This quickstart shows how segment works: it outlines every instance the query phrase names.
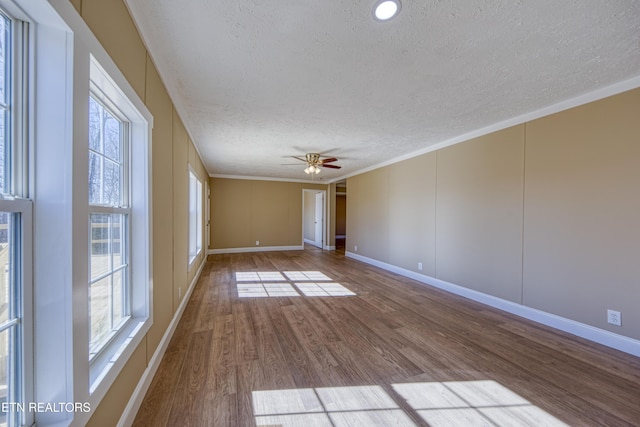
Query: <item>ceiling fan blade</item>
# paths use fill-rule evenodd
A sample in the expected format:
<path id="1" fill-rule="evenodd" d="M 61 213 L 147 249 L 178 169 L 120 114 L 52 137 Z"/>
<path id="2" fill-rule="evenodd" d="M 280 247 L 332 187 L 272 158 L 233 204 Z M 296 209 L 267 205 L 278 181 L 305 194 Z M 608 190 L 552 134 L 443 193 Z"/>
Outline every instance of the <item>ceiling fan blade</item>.
<path id="1" fill-rule="evenodd" d="M 341 166 L 334 165 L 328 164 L 321 164 L 322 167 L 337 169 L 341 169 Z"/>
<path id="2" fill-rule="evenodd" d="M 334 157 L 330 157 L 332 158 L 322 159 L 321 162 L 322 164 L 334 162 L 338 161 L 338 159 Z"/>
<path id="3" fill-rule="evenodd" d="M 293 158 L 297 159 L 301 161 L 306 162 L 306 159 L 296 156 L 290 156 Z"/>

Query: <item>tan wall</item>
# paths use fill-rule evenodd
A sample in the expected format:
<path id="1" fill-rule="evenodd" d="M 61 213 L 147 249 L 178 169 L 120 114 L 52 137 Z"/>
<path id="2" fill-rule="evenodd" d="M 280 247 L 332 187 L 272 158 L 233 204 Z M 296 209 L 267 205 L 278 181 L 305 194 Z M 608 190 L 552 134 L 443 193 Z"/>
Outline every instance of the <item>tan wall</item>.
<path id="1" fill-rule="evenodd" d="M 204 259 L 204 250 L 189 272 L 188 265 L 188 171 L 189 162 L 205 184 L 209 178 L 177 113 L 161 79 L 142 42 L 122 0 L 73 0 L 72 3 L 146 105 L 154 118 L 154 127 L 152 136 L 153 244 L 153 300 L 154 322 L 145 339 L 136 350 L 98 407 L 93 409 L 93 414 L 89 422 L 90 426 L 109 426 L 116 425 L 130 397 L 167 328 L 180 302 L 178 295 L 180 287 L 182 295 Z"/>
<path id="2" fill-rule="evenodd" d="M 422 262 L 424 274 L 557 315 L 640 340 L 640 288 L 637 284 L 640 276 L 640 197 L 640 169 L 637 164 L 640 157 L 640 89 L 628 92 L 511 128 L 348 179 L 347 220 L 347 250 L 352 252 L 358 244 L 358 254 L 414 271 L 416 262 Z M 622 328 L 606 324 L 606 309 L 622 311 Z"/>
<path id="3" fill-rule="evenodd" d="M 245 248 L 256 246 L 255 242 L 259 241 L 261 246 L 293 246 L 302 244 L 302 227 L 303 189 L 326 189 L 326 185 L 322 185 L 271 181 L 243 180 L 220 178 L 210 178 L 211 196 L 211 249 Z"/>
<path id="4" fill-rule="evenodd" d="M 154 320 L 153 325 L 148 333 L 148 349 L 156 349 L 173 316 L 172 278 L 173 272 L 173 251 L 167 249 L 173 246 L 173 192 L 166 190 L 172 188 L 173 182 L 173 105 L 151 59 L 147 55 L 146 104 L 154 118 L 152 158 L 153 186 L 153 262 L 154 296 L 153 306 Z M 151 358 L 153 354 L 150 350 L 147 355 L 147 361 Z"/>
<path id="5" fill-rule="evenodd" d="M 173 198 L 173 248 L 173 312 L 178 308 L 182 296 L 187 288 L 188 278 L 188 195 L 188 148 L 189 140 L 188 135 L 180 118 L 174 107 L 173 114 L 173 184 L 172 188 Z"/>
<path id="6" fill-rule="evenodd" d="M 521 301 L 522 261 L 522 230 L 524 125 L 520 125 L 441 150 L 437 152 L 436 257 L 436 273 L 438 278 L 518 303 Z"/>
<path id="7" fill-rule="evenodd" d="M 524 303 L 529 306 L 640 340 L 640 284 L 640 114 L 640 88 L 626 93 L 528 123 L 526 129 L 525 203 L 524 252 Z M 622 328 L 606 324 L 606 309 L 621 310 Z"/>
<path id="8" fill-rule="evenodd" d="M 435 165 L 436 157 L 434 152 L 389 167 L 389 263 L 394 264 L 406 269 L 430 275 L 435 273 L 435 196 L 436 184 Z M 416 230 L 420 230 L 420 238 L 416 238 Z M 422 263 L 422 271 L 418 267 L 418 263 Z"/>
<path id="9" fill-rule="evenodd" d="M 356 252 L 360 255 L 388 262 L 389 258 L 389 235 L 390 231 L 389 222 L 389 168 L 385 167 L 357 176 L 348 179 L 349 197 L 347 203 L 347 229 L 346 250 Z"/>

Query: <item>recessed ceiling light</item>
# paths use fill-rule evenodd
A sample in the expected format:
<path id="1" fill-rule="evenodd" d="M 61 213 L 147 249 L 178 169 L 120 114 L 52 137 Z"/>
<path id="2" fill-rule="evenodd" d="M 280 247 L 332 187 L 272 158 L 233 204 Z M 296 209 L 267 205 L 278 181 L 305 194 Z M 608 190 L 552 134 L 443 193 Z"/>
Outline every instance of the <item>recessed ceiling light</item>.
<path id="1" fill-rule="evenodd" d="M 373 14 L 375 18 L 380 21 L 386 21 L 391 19 L 397 15 L 400 11 L 401 5 L 399 0 L 381 0 L 376 3 L 373 10 Z"/>

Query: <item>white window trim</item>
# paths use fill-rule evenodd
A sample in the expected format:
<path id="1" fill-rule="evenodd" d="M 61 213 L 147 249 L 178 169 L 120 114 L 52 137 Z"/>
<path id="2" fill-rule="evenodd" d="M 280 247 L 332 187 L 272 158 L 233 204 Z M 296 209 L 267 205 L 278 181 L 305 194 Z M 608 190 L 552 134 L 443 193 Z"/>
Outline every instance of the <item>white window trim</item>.
<path id="1" fill-rule="evenodd" d="M 188 232 L 188 264 L 190 269 L 195 265 L 203 249 L 203 229 L 204 205 L 203 201 L 204 193 L 204 187 L 203 182 L 193 167 L 189 164 L 188 171 L 188 188 L 189 200 L 188 207 L 189 211 L 188 216 L 189 219 L 188 224 L 189 229 Z M 191 225 L 191 175 L 197 180 L 196 191 L 196 215 L 195 230 L 192 236 Z M 195 254 L 192 254 L 191 248 L 192 244 L 192 238 L 195 238 L 195 243 L 196 249 Z"/>
<path id="2" fill-rule="evenodd" d="M 33 203 L 28 198 L 30 194 L 29 187 L 27 148 L 29 144 L 31 108 L 34 94 L 31 89 L 32 77 L 30 70 L 24 66 L 33 61 L 33 28 L 30 24 L 28 16 L 15 4 L 8 0 L 0 0 L 0 6 L 12 20 L 12 47 L 13 55 L 11 72 L 13 77 L 11 84 L 12 97 L 8 110 L 11 122 L 11 134 L 9 142 L 11 146 L 10 184 L 8 193 L 0 197 L 0 212 L 15 213 L 20 214 L 19 233 L 19 241 L 16 247 L 18 259 L 17 272 L 19 276 L 19 287 L 17 291 L 17 324 L 11 328 L 17 327 L 18 337 L 18 344 L 16 364 L 18 379 L 18 402 L 25 404 L 34 400 L 34 366 L 33 353 L 34 349 L 33 330 L 34 319 L 33 300 Z M 24 425 L 30 425 L 35 421 L 32 413 L 22 412 L 17 420 Z"/>
<path id="3" fill-rule="evenodd" d="M 38 243 L 34 248 L 34 312 L 37 320 L 34 325 L 35 347 L 34 373 L 36 385 L 33 402 L 86 402 L 92 411 L 35 413 L 35 422 L 39 425 L 85 425 L 135 350 L 140 347 L 153 320 L 152 278 L 151 153 L 152 115 L 68 0 L 32 0 L 19 4 L 34 23 L 35 67 L 33 78 L 38 102 L 33 104 L 34 125 L 30 147 L 33 151 L 31 182 L 34 198 L 34 238 Z M 145 321 L 130 323 L 116 352 L 117 358 L 106 360 L 97 384 L 90 388 L 88 301 L 88 179 L 79 179 L 88 176 L 88 104 L 90 76 L 95 82 L 103 77 L 110 79 L 142 120 L 131 128 L 132 140 L 145 143 L 131 143 L 131 158 L 143 159 L 132 167 L 147 177 L 146 182 L 132 182 L 132 243 L 137 244 L 131 259 L 146 287 L 133 286 L 135 301 L 147 301 L 147 305 L 133 304 L 130 311 Z M 92 59 L 104 72 L 102 77 L 91 71 Z M 108 94 L 113 101 L 119 101 L 116 94 Z"/>
<path id="4" fill-rule="evenodd" d="M 129 196 L 129 186 L 131 173 L 130 166 L 130 154 L 131 138 L 129 130 L 131 124 L 127 115 L 123 115 L 118 106 L 104 93 L 103 88 L 96 85 L 94 81 L 90 81 L 90 96 L 111 114 L 122 123 L 120 147 L 122 154 L 122 173 L 120 183 L 120 189 L 121 199 L 116 206 L 97 204 L 89 204 L 89 214 L 122 214 L 132 218 Z M 93 378 L 98 376 L 97 368 L 93 366 L 94 362 L 100 362 L 102 353 L 115 353 L 116 351 L 111 348 L 113 340 L 117 340 L 121 332 L 132 319 L 132 315 L 126 314 L 123 324 L 111 331 L 105 341 L 100 343 L 92 356 L 90 348 L 90 362 L 92 374 L 92 387 L 95 382 Z M 127 294 L 124 310 L 130 313 L 132 278 L 131 273 L 132 269 L 131 256 L 131 220 L 127 220 L 125 229 L 121 231 L 125 245 L 127 273 Z M 101 78 L 103 71 L 97 63 L 93 64 L 94 60 L 92 57 L 91 77 L 100 72 Z M 107 82 L 111 91 L 118 90 L 112 87 L 113 82 Z M 91 233 L 88 237 L 88 245 L 91 245 Z M 92 283 L 90 271 L 88 283 Z"/>
<path id="5" fill-rule="evenodd" d="M 20 238 L 20 276 L 21 293 L 19 303 L 19 344 L 18 365 L 20 369 L 20 401 L 24 404 L 33 401 L 33 374 L 34 370 L 32 354 L 33 354 L 33 318 L 32 255 L 33 251 L 32 218 L 32 204 L 31 200 L 19 198 L 0 199 L 0 212 L 19 213 L 21 217 Z M 31 425 L 33 421 L 33 414 L 24 411 L 21 422 L 25 425 Z"/>
<path id="6" fill-rule="evenodd" d="M 90 77 L 91 85 L 97 87 L 107 99 L 99 99 L 113 103 L 117 111 L 123 114 L 129 124 L 129 137 L 127 166 L 129 170 L 130 214 L 129 244 L 130 256 L 130 319 L 105 348 L 90 362 L 90 394 L 101 399 L 115 379 L 117 374 L 150 327 L 152 320 L 151 316 L 153 304 L 151 282 L 151 182 L 150 131 L 149 122 L 132 101 L 132 95 L 138 98 L 136 94 L 127 94 L 112 78 L 92 52 L 90 58 Z M 87 204 L 87 209 L 93 211 L 95 207 Z M 88 154 L 88 137 L 85 146 Z M 74 254 L 74 260 L 79 257 Z"/>

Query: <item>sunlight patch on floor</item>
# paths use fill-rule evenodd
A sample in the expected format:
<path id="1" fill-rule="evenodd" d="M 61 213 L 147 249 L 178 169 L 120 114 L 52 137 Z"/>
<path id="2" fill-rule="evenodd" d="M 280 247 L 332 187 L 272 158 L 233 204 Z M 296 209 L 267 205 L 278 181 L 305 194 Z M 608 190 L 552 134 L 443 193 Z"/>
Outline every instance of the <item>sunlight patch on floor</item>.
<path id="1" fill-rule="evenodd" d="M 405 383 L 391 384 L 394 393 L 390 394 L 378 385 L 347 387 L 331 387 L 296 389 L 253 391 L 252 396 L 255 420 L 258 426 L 302 426 L 308 427 L 323 426 L 416 426 L 410 417 L 397 402 L 404 402 L 421 418 L 432 427 L 457 426 L 568 426 L 559 420 L 495 381 L 477 381 Z"/>
<path id="2" fill-rule="evenodd" d="M 397 404 L 380 386 L 360 386 L 358 387 L 337 387 L 305 389 L 254 391 L 252 395 L 255 419 L 258 426 L 280 426 L 285 427 L 302 426 L 334 426 L 339 427 L 346 426 L 411 426 L 415 425 L 403 410 L 399 408 Z"/>
<path id="3" fill-rule="evenodd" d="M 238 296 L 243 298 L 248 297 L 283 297 L 300 296 L 298 292 L 289 284 L 285 282 L 285 283 L 237 283 Z"/>
<path id="4" fill-rule="evenodd" d="M 238 297 L 243 298 L 286 297 L 300 296 L 300 292 L 307 297 L 324 297 L 355 296 L 356 294 L 341 284 L 336 282 L 325 274 L 319 271 L 265 271 L 261 272 L 236 272 L 235 274 Z"/>
<path id="5" fill-rule="evenodd" d="M 487 380 L 479 381 L 392 384 L 393 389 L 431 426 L 437 427 L 461 425 L 470 426 L 485 426 L 489 425 L 508 426 L 567 426 L 562 422 L 497 382 Z"/>
<path id="6" fill-rule="evenodd" d="M 329 283 L 302 283 L 296 282 L 295 285 L 305 296 L 352 296 L 357 295 L 345 287 L 338 283 L 333 282 Z"/>
<path id="7" fill-rule="evenodd" d="M 283 272 L 291 281 L 331 281 L 332 279 L 327 276 L 323 273 L 319 271 L 285 271 Z"/>

